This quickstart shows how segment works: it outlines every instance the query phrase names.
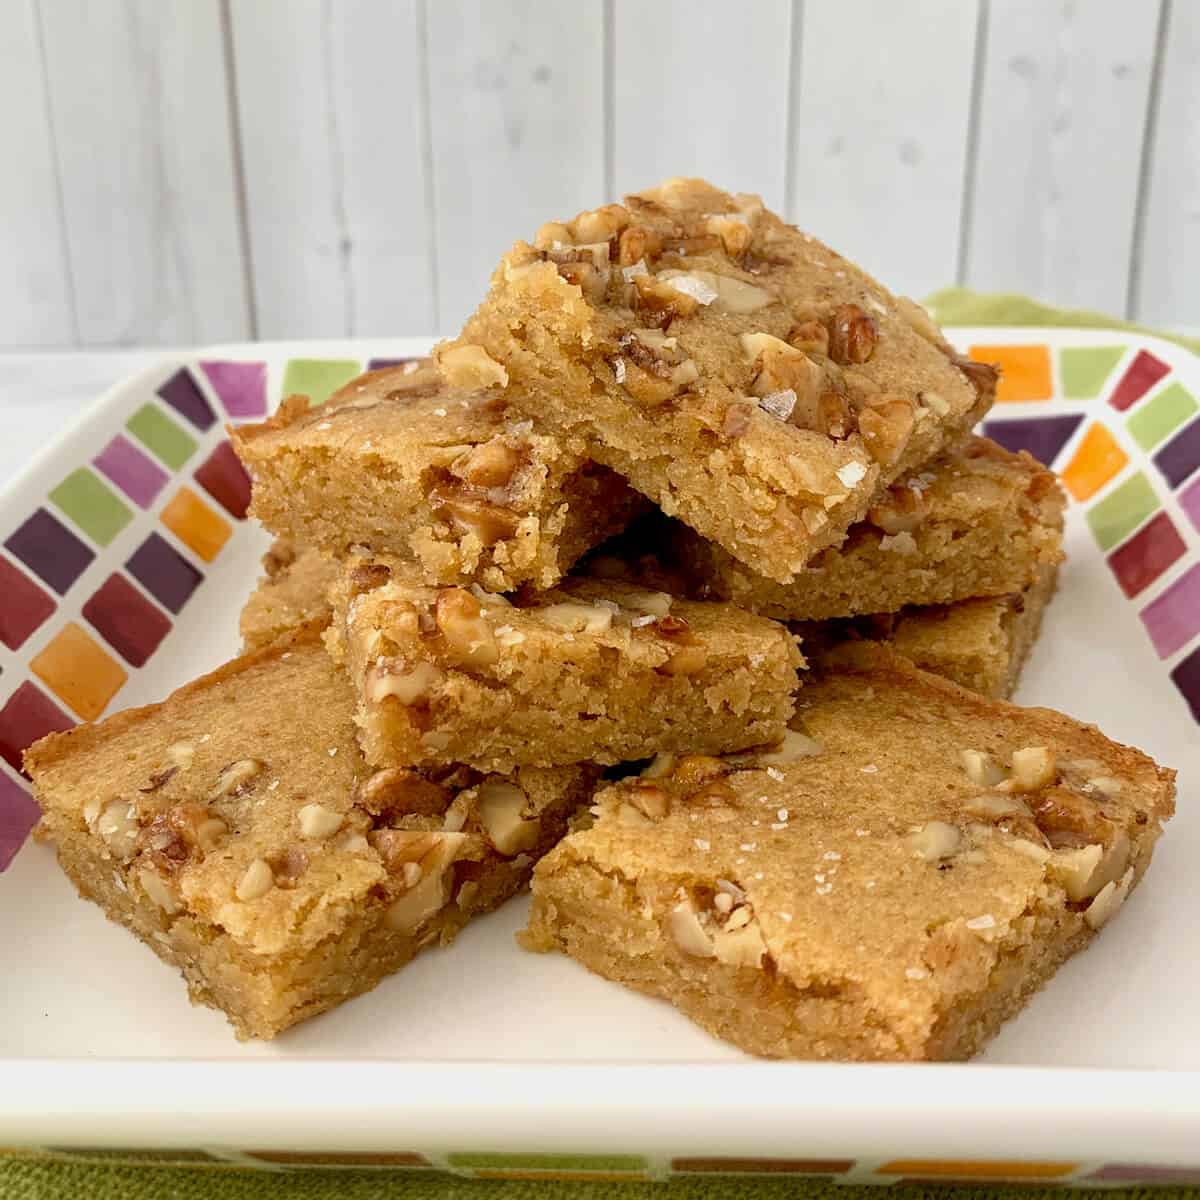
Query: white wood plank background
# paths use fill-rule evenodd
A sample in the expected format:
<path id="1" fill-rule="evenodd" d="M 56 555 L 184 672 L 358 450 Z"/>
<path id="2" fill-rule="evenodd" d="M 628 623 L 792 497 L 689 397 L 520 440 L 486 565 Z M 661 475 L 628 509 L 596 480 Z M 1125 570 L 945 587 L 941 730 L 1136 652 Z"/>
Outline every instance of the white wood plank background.
<path id="1" fill-rule="evenodd" d="M 156 0 L 42 0 L 45 60 L 80 344 L 187 343 L 241 336 L 249 322 L 237 209 L 231 117 L 228 107 L 219 4 L 214 0 L 165 5 Z"/>
<path id="2" fill-rule="evenodd" d="M 675 174 L 704 174 L 733 189 L 758 191 L 800 225 L 830 240 L 898 290 L 918 295 L 953 281 L 1179 325 L 1200 318 L 1200 3 L 1184 0 L 572 0 L 7 0 L 0 8 L 0 149 L 9 168 L 0 191 L 0 347 L 198 343 L 217 339 L 451 331 L 471 309 L 501 251 L 542 222 Z"/>

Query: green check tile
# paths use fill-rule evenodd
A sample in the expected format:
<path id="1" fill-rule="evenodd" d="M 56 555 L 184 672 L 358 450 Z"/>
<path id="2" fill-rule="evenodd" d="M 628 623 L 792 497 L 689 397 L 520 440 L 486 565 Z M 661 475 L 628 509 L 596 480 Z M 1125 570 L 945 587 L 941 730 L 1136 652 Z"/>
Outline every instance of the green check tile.
<path id="1" fill-rule="evenodd" d="M 108 546 L 113 539 L 133 519 L 133 512 L 93 472 L 85 468 L 80 468 L 70 474 L 48 494 L 50 499 L 85 533 L 101 546 Z"/>
<path id="2" fill-rule="evenodd" d="M 1127 420 L 1127 429 L 1143 450 L 1150 451 L 1195 414 L 1200 408 L 1195 398 L 1180 383 L 1173 383 L 1148 402 L 1140 404 Z"/>
<path id="3" fill-rule="evenodd" d="M 177 424 L 152 403 L 146 403 L 127 422 L 126 427 L 138 440 L 172 470 L 179 470 L 196 450 L 197 442 Z"/>
<path id="4" fill-rule="evenodd" d="M 290 359 L 285 370 L 281 395 L 285 397 L 296 394 L 307 395 L 314 406 L 324 403 L 332 393 L 358 375 L 361 370 L 360 363 L 355 360 Z"/>
<path id="5" fill-rule="evenodd" d="M 1150 516 L 1159 506 L 1159 502 L 1149 481 L 1144 473 L 1138 472 L 1087 511 L 1086 520 L 1101 550 L 1107 551 L 1121 542 Z"/>
<path id="6" fill-rule="evenodd" d="M 1070 399 L 1092 399 L 1099 395 L 1105 383 L 1126 351 L 1126 346 L 1104 346 L 1100 347 L 1070 347 L 1059 350 L 1059 364 L 1063 398 Z"/>

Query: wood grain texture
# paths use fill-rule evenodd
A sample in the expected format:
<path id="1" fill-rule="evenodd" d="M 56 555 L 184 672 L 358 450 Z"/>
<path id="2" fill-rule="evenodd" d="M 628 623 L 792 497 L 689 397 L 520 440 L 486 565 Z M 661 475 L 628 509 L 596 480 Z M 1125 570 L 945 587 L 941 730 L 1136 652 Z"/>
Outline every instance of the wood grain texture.
<path id="1" fill-rule="evenodd" d="M 299 337 L 433 332 L 435 324 L 433 241 L 428 201 L 421 27 L 416 0 L 384 4 L 366 0 L 232 0 L 231 15 L 251 257 L 260 337 Z"/>
<path id="2" fill-rule="evenodd" d="M 1149 149 L 1141 243 L 1136 249 L 1139 259 L 1132 313 L 1140 321 L 1185 326 L 1200 325 L 1200 62 L 1200 7 L 1190 0 L 1169 2 L 1162 37 L 1163 56 L 1152 138 Z"/>
<path id="3" fill-rule="evenodd" d="M 1123 0 L 1007 0 L 991 8 L 982 81 L 976 166 L 963 273 L 966 283 L 984 290 L 1023 291 L 1053 303 L 1124 313 L 1138 193 L 1139 153 L 1148 106 L 1160 5 L 1154 0 L 1132 5 Z"/>
<path id="4" fill-rule="evenodd" d="M 560 0 L 436 0 L 428 5 L 428 53 L 437 228 L 437 262 L 441 285 L 440 330 L 455 330 L 485 292 L 489 275 L 503 253 L 516 238 L 531 238 L 539 224 L 601 203 L 605 196 L 604 9 L 600 3 L 564 3 Z"/>
<path id="5" fill-rule="evenodd" d="M 776 210 L 784 207 L 787 171 L 787 114 L 792 8 L 791 0 L 759 0 L 743 9 L 724 0 L 614 0 L 613 94 L 615 187 L 617 195 L 647 187 L 671 175 L 700 175 L 728 190 L 759 193 Z"/>
<path id="6" fill-rule="evenodd" d="M 15 0 L 5 8 L 0 50 L 0 157 L 7 165 L 0 201 L 0 343 L 16 346 L 69 344 L 75 341 L 73 301 L 59 202 L 53 131 L 46 102 L 46 90 L 35 0 Z"/>
<path id="7" fill-rule="evenodd" d="M 220 11 L 217 0 L 162 5 L 156 0 L 42 0 L 41 11 L 51 106 L 80 343 L 87 345 L 185 343 L 246 337 L 250 328 L 238 219 L 231 129 L 227 102 Z"/>
<path id="8" fill-rule="evenodd" d="M 956 278 L 978 8 L 974 0 L 805 0 L 799 35 L 799 70 L 790 174 L 791 196 L 790 219 L 859 262 L 894 290 L 920 295 Z"/>

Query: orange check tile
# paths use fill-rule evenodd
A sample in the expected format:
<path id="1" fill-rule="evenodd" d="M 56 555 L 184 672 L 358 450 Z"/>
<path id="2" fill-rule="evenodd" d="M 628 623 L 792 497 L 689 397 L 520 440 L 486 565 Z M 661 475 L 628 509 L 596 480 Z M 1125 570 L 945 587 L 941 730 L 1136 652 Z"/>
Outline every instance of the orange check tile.
<path id="1" fill-rule="evenodd" d="M 1127 456 L 1104 425 L 1098 422 L 1089 428 L 1070 461 L 1060 475 L 1061 480 L 1075 500 L 1082 502 L 1090 498 L 1122 470 L 1129 460 Z"/>
<path id="2" fill-rule="evenodd" d="M 180 489 L 161 513 L 161 520 L 180 540 L 206 562 L 213 562 L 232 533 L 231 525 L 201 500 L 197 494 L 185 486 Z"/>
<path id="3" fill-rule="evenodd" d="M 84 720 L 95 720 L 128 678 L 126 671 L 91 637 L 77 624 L 70 622 L 30 662 L 30 669 L 70 708 Z"/>
<path id="4" fill-rule="evenodd" d="M 912 1178 L 930 1178 L 949 1177 L 963 1179 L 1029 1179 L 1060 1178 L 1077 1169 L 1078 1164 L 1068 1163 L 1038 1162 L 908 1160 L 894 1160 L 877 1168 L 877 1174 L 901 1175 Z"/>
<path id="5" fill-rule="evenodd" d="M 968 356 L 978 361 L 994 364 L 1000 368 L 1001 374 L 997 390 L 997 403 L 1051 400 L 1053 393 L 1053 379 L 1049 347 L 1043 344 L 1025 345 L 972 345 Z"/>

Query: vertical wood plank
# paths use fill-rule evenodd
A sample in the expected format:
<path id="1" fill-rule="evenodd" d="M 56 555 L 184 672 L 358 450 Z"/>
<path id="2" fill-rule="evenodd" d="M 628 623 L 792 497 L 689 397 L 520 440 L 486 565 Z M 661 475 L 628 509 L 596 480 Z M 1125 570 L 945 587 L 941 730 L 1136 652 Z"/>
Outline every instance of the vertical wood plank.
<path id="1" fill-rule="evenodd" d="M 798 99 L 792 122 L 794 131 L 791 166 L 792 220 L 857 261 L 896 291 L 919 295 L 953 281 L 956 274 L 978 9 L 977 0 L 805 0 L 800 38 Z"/>
<path id="2" fill-rule="evenodd" d="M 771 207 L 783 208 L 787 173 L 787 130 L 792 3 L 788 0 L 760 0 L 743 8 L 723 0 L 615 0 L 614 49 L 615 185 L 618 194 L 647 187 L 670 175 L 700 175 L 728 190 L 760 193 Z"/>
<path id="3" fill-rule="evenodd" d="M 434 332 L 435 314 L 432 233 L 428 207 L 422 56 L 417 0 L 384 4 L 366 0 L 233 0 L 231 10 L 251 260 L 261 337 L 321 337 Z"/>
<path id="4" fill-rule="evenodd" d="M 1163 59 L 1145 189 L 1142 242 L 1133 252 L 1138 256 L 1133 302 L 1134 316 L 1141 321 L 1176 326 L 1200 326 L 1200 6 L 1169 1 L 1162 38 Z"/>
<path id="5" fill-rule="evenodd" d="M 18 0 L 6 8 L 0 54 L 0 160 L 8 164 L 0 194 L 0 343 L 6 346 L 69 345 L 75 341 L 74 315 L 59 203 L 56 158 L 48 109 L 35 0 Z"/>
<path id="6" fill-rule="evenodd" d="M 993 9 L 987 32 L 974 189 L 969 212 L 963 275 L 967 283 L 984 290 L 1023 291 L 1055 303 L 1124 312 L 1138 189 L 1139 155 L 1150 93 L 1159 3 L 1128 4 L 1125 0 L 1050 0 L 1007 0 Z"/>
<path id="7" fill-rule="evenodd" d="M 604 9 L 600 3 L 563 3 L 559 0 L 511 0 L 503 5 L 482 0 L 436 0 L 428 6 L 429 66 L 437 227 L 437 258 L 441 287 L 441 329 L 451 331 L 469 314 L 485 290 L 490 273 L 504 250 L 519 237 L 530 238 L 540 223 L 605 201 Z"/>
<path id="8" fill-rule="evenodd" d="M 245 336 L 250 330 L 237 212 L 235 175 L 218 0 L 163 5 L 156 0 L 42 0 L 41 12 L 71 269 L 75 289 L 80 340 L 85 344 L 176 344 Z"/>

